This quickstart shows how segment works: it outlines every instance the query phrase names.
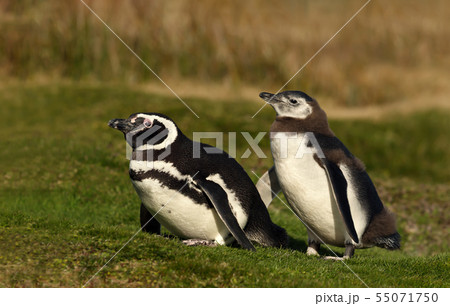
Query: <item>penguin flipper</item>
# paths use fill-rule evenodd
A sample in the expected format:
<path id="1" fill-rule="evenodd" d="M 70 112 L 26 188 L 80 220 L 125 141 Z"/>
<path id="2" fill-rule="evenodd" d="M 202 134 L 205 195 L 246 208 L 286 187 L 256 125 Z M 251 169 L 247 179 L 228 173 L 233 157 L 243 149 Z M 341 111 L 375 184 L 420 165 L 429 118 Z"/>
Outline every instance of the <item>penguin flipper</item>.
<path id="1" fill-rule="evenodd" d="M 259 179 L 256 185 L 256 187 L 266 207 L 268 207 L 277 194 L 281 191 L 281 189 L 275 169 L 275 166 L 272 166 L 269 170 L 264 173 Z"/>
<path id="2" fill-rule="evenodd" d="M 340 169 L 336 164 L 329 161 L 325 158 L 320 159 L 323 165 L 332 189 L 335 201 L 337 204 L 340 213 L 343 219 L 347 229 L 347 232 L 356 243 L 359 243 L 359 239 L 355 229 L 354 224 L 352 217 L 347 195 L 347 187 L 348 185 L 344 175 Z"/>
<path id="3" fill-rule="evenodd" d="M 245 249 L 255 251 L 255 249 L 240 226 L 236 218 L 233 213 L 229 204 L 227 194 L 220 185 L 214 182 L 204 179 L 197 179 L 195 181 L 209 199 L 214 207 L 219 216 L 233 236 L 240 245 Z"/>

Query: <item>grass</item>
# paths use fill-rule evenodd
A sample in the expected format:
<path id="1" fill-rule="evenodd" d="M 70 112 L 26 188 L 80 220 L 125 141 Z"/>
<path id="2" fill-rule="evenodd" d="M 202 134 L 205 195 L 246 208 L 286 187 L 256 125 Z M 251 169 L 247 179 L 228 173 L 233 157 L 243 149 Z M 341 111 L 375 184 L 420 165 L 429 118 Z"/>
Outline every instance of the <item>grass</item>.
<path id="1" fill-rule="evenodd" d="M 361 0 L 281 1 L 201 1 L 194 6 L 187 0 L 163 1 L 85 0 L 87 4 L 159 75 L 175 84 L 181 79 L 190 79 L 228 84 L 232 86 L 255 85 L 275 91 L 301 67 L 365 2 Z M 419 0 L 402 0 L 392 1 L 373 1 L 302 71 L 300 76 L 290 83 L 290 88 L 302 88 L 324 98 L 332 99 L 335 104 L 346 106 L 384 104 L 409 96 L 411 92 L 448 93 L 447 72 L 450 68 L 448 59 L 450 27 L 448 15 L 449 1 L 436 0 L 431 3 Z M 19 79 L 62 78 L 129 82 L 144 81 L 155 78 L 79 0 L 60 1 L 2 0 L 0 6 L 0 75 Z"/>
<path id="2" fill-rule="evenodd" d="M 177 99 L 143 92 L 123 85 L 98 85 L 74 83 L 45 85 L 3 85 L 0 89 L 0 137 L 2 144 L 0 155 L 0 287 L 82 287 L 138 229 L 139 200 L 128 179 L 124 142 L 120 134 L 106 126 L 108 119 L 127 116 L 139 110 L 161 112 L 170 115 L 188 136 L 194 131 L 249 131 L 254 136 L 260 131 L 267 131 L 274 117 L 273 111 L 266 107 L 256 119 L 250 118 L 260 105 L 245 101 L 217 101 L 197 99 L 185 99 L 199 115 L 197 120 Z M 371 287 L 448 287 L 450 178 L 448 170 L 450 145 L 445 132 L 449 130 L 449 113 L 441 110 L 431 110 L 421 113 L 393 116 L 382 121 L 331 121 L 332 128 L 353 153 L 364 160 L 385 204 L 397 213 L 399 229 L 403 239 L 402 251 L 390 252 L 379 249 L 357 250 L 356 256 L 346 263 Z M 306 230 L 279 200 L 269 208 L 273 221 L 287 229 L 291 238 L 290 249 L 257 248 L 256 254 L 232 247 L 185 247 L 176 237 L 139 234 L 87 286 L 104 287 L 362 287 L 362 283 L 340 262 L 331 262 L 305 256 Z M 238 159 L 249 173 L 252 169 L 259 175 L 271 165 L 271 159 L 259 159 L 252 155 L 249 159 Z M 238 157 L 246 150 L 245 142 L 238 137 Z M 268 141 L 266 136 L 260 144 L 264 151 L 270 157 Z M 331 254 L 322 246 L 322 255 Z M 333 248 L 339 255 L 344 249 Z"/>

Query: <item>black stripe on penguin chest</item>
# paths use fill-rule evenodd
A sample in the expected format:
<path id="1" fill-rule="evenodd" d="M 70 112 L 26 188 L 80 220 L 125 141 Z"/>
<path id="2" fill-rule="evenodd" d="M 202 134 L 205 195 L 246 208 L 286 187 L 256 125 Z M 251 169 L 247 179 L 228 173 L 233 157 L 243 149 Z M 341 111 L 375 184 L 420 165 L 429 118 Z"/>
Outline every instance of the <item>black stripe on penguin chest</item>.
<path id="1" fill-rule="evenodd" d="M 151 179 L 159 181 L 161 185 L 172 190 L 174 190 L 193 200 L 195 204 L 204 205 L 212 210 L 213 207 L 212 205 L 208 200 L 202 191 L 197 190 L 193 188 L 183 180 L 178 179 L 167 173 L 154 169 L 142 171 L 136 171 L 130 168 L 129 174 L 132 181 L 137 181 L 141 182 L 146 179 Z"/>

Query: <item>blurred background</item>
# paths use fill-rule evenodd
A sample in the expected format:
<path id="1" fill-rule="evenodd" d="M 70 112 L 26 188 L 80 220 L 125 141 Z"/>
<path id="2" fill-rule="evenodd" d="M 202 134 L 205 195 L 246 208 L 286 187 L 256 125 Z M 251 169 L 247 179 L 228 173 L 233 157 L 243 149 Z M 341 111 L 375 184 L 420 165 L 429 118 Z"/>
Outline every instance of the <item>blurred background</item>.
<path id="1" fill-rule="evenodd" d="M 334 1 L 330 0 L 314 1 L 238 1 L 136 0 L 132 1 L 116 0 L 85 0 L 87 4 L 160 76 L 183 95 L 221 96 L 242 95 L 257 101 L 257 93 L 247 89 L 277 91 L 366 1 L 357 0 Z M 423 1 L 419 0 L 374 0 L 286 87 L 305 90 L 326 104 L 344 106 L 391 105 L 395 103 L 409 101 L 403 106 L 414 108 L 432 104 L 448 105 L 450 60 L 450 33 L 449 2 L 444 0 Z M 50 81 L 65 79 L 73 81 L 113 81 L 130 84 L 160 83 L 80 1 L 1 0 L 0 6 L 0 75 L 4 81 L 10 78 L 17 80 Z"/>
<path id="2" fill-rule="evenodd" d="M 249 132 L 254 139 L 259 132 L 268 132 L 276 114 L 267 106 L 252 120 L 253 115 L 265 104 L 258 96 L 261 91 L 276 92 L 365 4 L 367 0 L 280 0 L 276 1 L 236 0 L 84 0 L 201 118 L 195 116 L 78 0 L 0 0 L 0 287 L 82 286 L 139 228 L 139 200 L 130 183 L 123 136 L 106 126 L 109 119 L 126 117 L 135 112 L 160 112 L 169 115 L 188 137 L 195 131 L 225 132 L 224 143 L 228 143 L 228 132 L 237 132 L 237 159 L 253 180 L 273 165 L 268 135 L 258 144 L 269 158 L 240 158 L 249 146 L 239 132 Z M 352 153 L 363 160 L 384 204 L 396 213 L 402 241 L 402 251 L 390 252 L 379 249 L 358 250 L 350 265 L 370 286 L 449 287 L 448 273 L 450 230 L 450 24 L 448 0 L 373 0 L 284 88 L 304 91 L 317 99 L 328 115 L 332 129 Z M 277 199 L 269 208 L 272 220 L 286 229 L 291 239 L 290 250 L 258 249 L 257 260 L 232 248 L 183 248 L 178 240 L 139 234 L 90 285 L 94 286 L 215 287 L 263 286 L 268 287 L 361 286 L 360 281 L 343 266 L 310 258 L 305 255 L 307 235 L 304 225 Z M 332 254 L 322 247 L 322 256 Z M 341 255 L 343 248 L 332 248 Z"/>

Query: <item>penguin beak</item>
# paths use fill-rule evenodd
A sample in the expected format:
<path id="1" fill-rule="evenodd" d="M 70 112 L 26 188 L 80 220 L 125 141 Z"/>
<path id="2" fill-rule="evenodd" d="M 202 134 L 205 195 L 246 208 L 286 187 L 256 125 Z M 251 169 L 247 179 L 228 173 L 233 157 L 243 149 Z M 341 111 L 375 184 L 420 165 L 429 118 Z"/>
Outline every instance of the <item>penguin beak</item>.
<path id="1" fill-rule="evenodd" d="M 274 103 L 279 102 L 278 100 L 273 97 L 276 95 L 266 92 L 261 92 L 259 95 L 263 100 L 270 104 Z"/>
<path id="2" fill-rule="evenodd" d="M 108 126 L 112 128 L 116 129 L 124 133 L 125 134 L 132 130 L 134 127 L 134 126 L 129 120 L 125 119 L 113 119 L 108 122 Z"/>

